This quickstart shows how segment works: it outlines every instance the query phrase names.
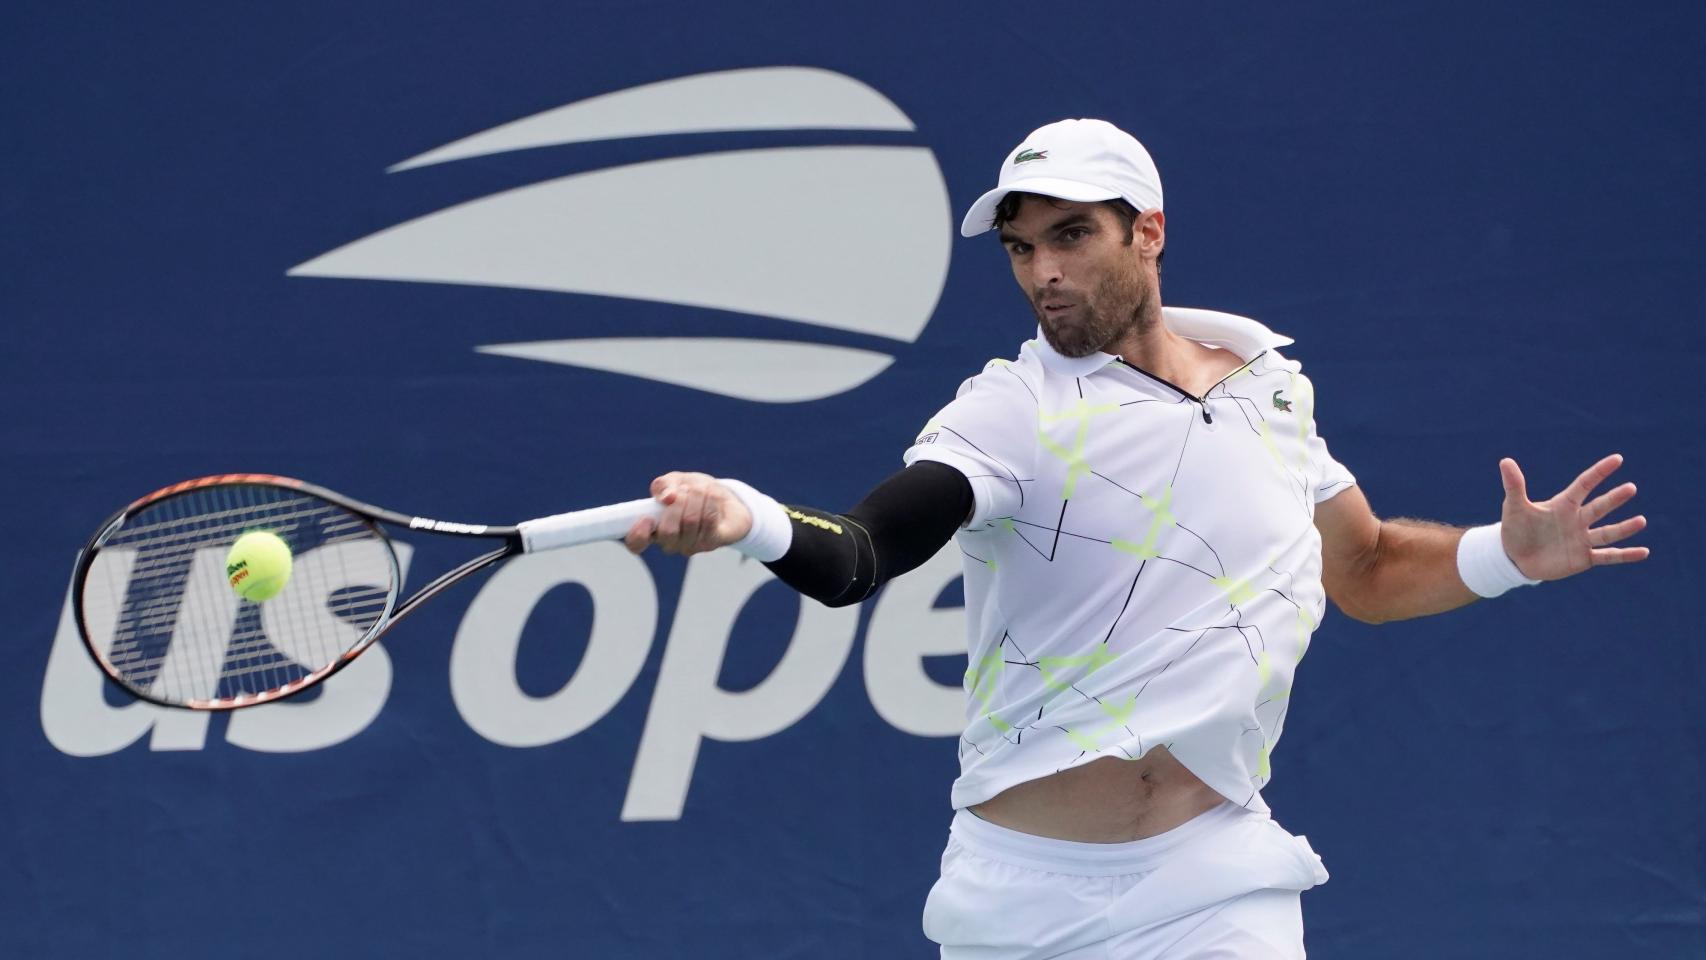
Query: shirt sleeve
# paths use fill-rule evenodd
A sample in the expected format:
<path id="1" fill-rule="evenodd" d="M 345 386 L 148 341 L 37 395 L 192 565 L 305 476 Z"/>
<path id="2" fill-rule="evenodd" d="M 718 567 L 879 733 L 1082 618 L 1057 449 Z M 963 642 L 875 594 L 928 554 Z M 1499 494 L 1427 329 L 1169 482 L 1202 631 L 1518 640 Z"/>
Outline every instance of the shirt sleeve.
<path id="1" fill-rule="evenodd" d="M 1315 503 L 1321 503 L 1357 484 L 1355 476 L 1331 454 L 1324 438 L 1320 435 L 1315 417 L 1315 396 L 1312 382 L 1308 390 L 1309 403 L 1306 411 L 1309 418 L 1308 437 L 1306 447 L 1313 475 L 1316 479 L 1313 496 Z"/>
<path id="2" fill-rule="evenodd" d="M 1317 435 L 1311 438 L 1309 446 L 1312 459 L 1319 467 L 1321 478 L 1315 487 L 1314 498 L 1316 503 L 1324 502 L 1357 483 L 1355 476 L 1329 453 L 1324 439 Z"/>
<path id="3" fill-rule="evenodd" d="M 933 461 L 956 469 L 971 483 L 975 504 L 965 529 L 981 529 L 998 520 L 1014 516 L 1024 504 L 1024 484 L 1031 480 L 1037 441 L 1037 401 L 1033 387 L 1024 380 L 1022 372 L 1006 361 L 994 360 L 982 372 L 961 384 L 955 399 L 929 420 L 902 459 L 908 465 L 921 461 Z"/>

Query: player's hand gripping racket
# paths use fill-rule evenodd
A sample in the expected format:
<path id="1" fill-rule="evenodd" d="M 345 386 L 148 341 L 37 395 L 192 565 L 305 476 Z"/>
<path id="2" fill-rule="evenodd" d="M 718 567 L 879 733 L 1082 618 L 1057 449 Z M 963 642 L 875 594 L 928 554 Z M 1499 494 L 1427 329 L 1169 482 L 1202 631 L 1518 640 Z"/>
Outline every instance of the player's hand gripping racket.
<path id="1" fill-rule="evenodd" d="M 453 523 L 414 517 L 365 504 L 303 481 L 269 475 L 235 474 L 189 480 L 140 498 L 107 521 L 79 556 L 73 583 L 75 619 L 85 645 L 106 675 L 137 697 L 159 704 L 203 710 L 224 710 L 257 705 L 299 693 L 335 673 L 426 600 L 477 571 L 516 555 L 622 537 L 635 520 L 661 512 L 654 500 L 638 500 L 502 526 Z M 491 542 L 496 547 L 446 572 L 402 601 L 398 559 L 381 524 Z"/>

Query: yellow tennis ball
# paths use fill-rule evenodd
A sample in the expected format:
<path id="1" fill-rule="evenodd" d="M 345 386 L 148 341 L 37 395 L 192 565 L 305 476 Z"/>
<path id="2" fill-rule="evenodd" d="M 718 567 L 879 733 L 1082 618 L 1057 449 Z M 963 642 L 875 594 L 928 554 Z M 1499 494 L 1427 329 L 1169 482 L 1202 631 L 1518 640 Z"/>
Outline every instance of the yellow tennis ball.
<path id="1" fill-rule="evenodd" d="M 231 587 L 237 594 L 251 601 L 262 602 L 274 597 L 284 588 L 291 574 L 293 561 L 290 549 L 280 537 L 268 531 L 257 530 L 245 533 L 234 542 L 227 556 L 227 576 Z"/>

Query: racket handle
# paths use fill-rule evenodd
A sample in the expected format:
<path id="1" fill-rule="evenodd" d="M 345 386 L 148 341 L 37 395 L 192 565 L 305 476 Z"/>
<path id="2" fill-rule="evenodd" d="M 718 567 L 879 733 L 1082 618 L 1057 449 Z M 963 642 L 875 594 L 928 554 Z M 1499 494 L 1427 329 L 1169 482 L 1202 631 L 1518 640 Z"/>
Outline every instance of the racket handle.
<path id="1" fill-rule="evenodd" d="M 652 498 L 627 502 L 569 512 L 523 522 L 517 528 L 522 538 L 524 552 L 529 553 L 605 540 L 621 539 L 636 520 L 646 517 L 658 517 L 664 506 Z"/>

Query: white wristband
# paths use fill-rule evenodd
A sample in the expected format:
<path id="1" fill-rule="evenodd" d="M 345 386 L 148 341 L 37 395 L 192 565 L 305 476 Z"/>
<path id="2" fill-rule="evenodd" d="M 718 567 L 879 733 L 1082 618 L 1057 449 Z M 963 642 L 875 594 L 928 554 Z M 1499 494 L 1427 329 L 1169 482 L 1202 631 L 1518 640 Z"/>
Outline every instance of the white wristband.
<path id="1" fill-rule="evenodd" d="M 1475 593 L 1484 598 L 1496 597 L 1515 587 L 1537 584 L 1541 581 L 1526 577 L 1509 557 L 1502 545 L 1502 524 L 1495 523 L 1469 529 L 1460 540 L 1457 552 L 1458 571 L 1464 583 Z"/>
<path id="2" fill-rule="evenodd" d="M 739 480 L 720 478 L 719 482 L 739 499 L 747 509 L 752 519 L 751 529 L 745 537 L 730 546 L 745 555 L 764 562 L 780 559 L 791 547 L 792 525 L 785 509 L 780 503 Z"/>

